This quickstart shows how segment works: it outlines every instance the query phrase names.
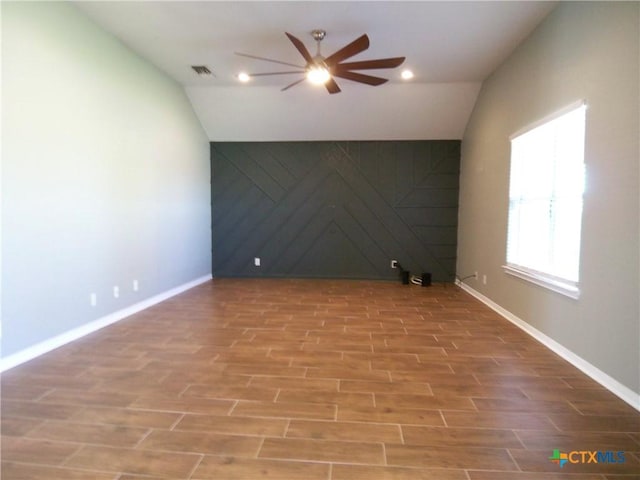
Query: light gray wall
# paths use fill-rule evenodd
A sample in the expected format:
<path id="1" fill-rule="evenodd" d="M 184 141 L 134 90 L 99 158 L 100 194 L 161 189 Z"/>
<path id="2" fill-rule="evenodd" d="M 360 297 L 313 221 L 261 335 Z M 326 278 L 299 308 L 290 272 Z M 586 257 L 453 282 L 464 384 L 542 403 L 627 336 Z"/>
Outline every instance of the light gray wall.
<path id="1" fill-rule="evenodd" d="M 3 358 L 47 339 L 210 273 L 210 174 L 208 141 L 182 88 L 108 34 L 98 28 L 74 7 L 63 3 L 2 3 L 2 352 Z M 91 292 L 97 293 L 98 305 L 91 308 L 89 300 Z M 120 286 L 121 298 L 113 298 L 113 285 Z M 132 280 L 138 279 L 141 290 L 133 292 Z"/>
<path id="2" fill-rule="evenodd" d="M 470 286 L 634 391 L 640 393 L 639 260 L 639 81 L 639 3 L 565 3 L 561 4 L 484 84 L 464 135 L 462 151 L 457 275 L 487 274 L 487 284 L 473 280 L 467 281 Z M 580 98 L 587 101 L 586 150 L 587 185 L 584 203 L 580 279 L 581 297 L 576 301 L 507 275 L 500 268 L 505 262 L 507 223 L 510 134 Z"/>

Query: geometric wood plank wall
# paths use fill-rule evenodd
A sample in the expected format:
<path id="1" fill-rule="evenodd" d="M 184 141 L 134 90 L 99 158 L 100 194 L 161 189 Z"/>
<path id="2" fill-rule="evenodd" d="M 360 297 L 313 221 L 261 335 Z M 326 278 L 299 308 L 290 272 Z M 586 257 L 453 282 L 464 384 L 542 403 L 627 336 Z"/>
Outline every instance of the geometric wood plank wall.
<path id="1" fill-rule="evenodd" d="M 218 277 L 245 276 L 396 279 L 399 271 L 390 269 L 390 259 L 396 259 L 413 273 L 431 272 L 435 281 L 453 281 L 456 261 L 460 148 L 459 140 L 438 141 L 271 142 L 212 142 L 211 147 L 212 182 L 212 240 L 213 275 Z M 254 266 L 254 257 L 261 257 L 261 267 Z"/>

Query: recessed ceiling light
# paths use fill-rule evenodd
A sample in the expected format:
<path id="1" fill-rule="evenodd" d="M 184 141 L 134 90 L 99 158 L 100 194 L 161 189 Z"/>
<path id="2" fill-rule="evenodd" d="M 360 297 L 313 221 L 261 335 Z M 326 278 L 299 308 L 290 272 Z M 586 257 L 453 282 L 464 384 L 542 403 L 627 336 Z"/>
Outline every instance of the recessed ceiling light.
<path id="1" fill-rule="evenodd" d="M 408 69 L 406 69 L 402 71 L 401 75 L 402 79 L 407 80 L 409 80 L 413 78 L 414 77 L 414 73 L 410 70 Z"/>
<path id="2" fill-rule="evenodd" d="M 237 76 L 238 80 L 241 82 L 245 83 L 249 81 L 250 79 L 250 75 L 245 72 L 240 72 Z"/>

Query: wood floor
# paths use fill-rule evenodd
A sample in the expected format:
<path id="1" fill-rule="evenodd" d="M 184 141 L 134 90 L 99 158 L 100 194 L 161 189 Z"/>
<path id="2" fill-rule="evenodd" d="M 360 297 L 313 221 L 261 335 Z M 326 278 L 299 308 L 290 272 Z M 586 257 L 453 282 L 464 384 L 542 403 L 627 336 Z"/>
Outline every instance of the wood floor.
<path id="1" fill-rule="evenodd" d="M 434 285 L 428 288 L 385 282 L 298 280 L 243 280 L 217 279 L 3 374 L 2 379 L 2 480 L 95 480 L 190 479 L 421 480 L 606 480 L 640 478 L 640 414 L 570 365 L 455 286 Z M 579 451 L 623 452 L 625 463 L 569 463 L 561 467 L 549 459 L 555 448 L 564 453 Z"/>

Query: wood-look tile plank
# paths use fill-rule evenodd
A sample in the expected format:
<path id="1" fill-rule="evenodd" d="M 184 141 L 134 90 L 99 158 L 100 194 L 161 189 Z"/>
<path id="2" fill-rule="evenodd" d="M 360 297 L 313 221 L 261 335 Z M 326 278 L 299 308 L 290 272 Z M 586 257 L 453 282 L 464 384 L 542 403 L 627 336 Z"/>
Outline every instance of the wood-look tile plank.
<path id="1" fill-rule="evenodd" d="M 233 455 L 255 457 L 262 441 L 260 437 L 240 435 L 232 435 L 195 431 L 181 431 L 153 430 L 138 447 L 141 449 L 155 451 L 166 451 L 192 453 L 226 455 Z"/>
<path id="2" fill-rule="evenodd" d="M 302 347 L 302 351 L 314 351 L 318 350 L 325 351 L 330 349 L 334 351 L 345 352 L 358 352 L 373 353 L 373 346 L 368 343 L 359 343 L 346 339 L 342 340 L 337 340 L 327 343 L 319 343 L 305 342 Z"/>
<path id="3" fill-rule="evenodd" d="M 559 430 L 567 432 L 585 432 L 589 431 L 596 432 L 618 432 L 635 433 L 640 432 L 640 415 L 586 415 L 574 414 L 570 415 L 566 414 L 550 413 L 549 418 Z"/>
<path id="4" fill-rule="evenodd" d="M 281 459 L 287 460 L 317 461 L 374 465 L 379 464 L 384 464 L 384 452 L 382 444 L 378 443 L 347 442 L 339 441 L 315 440 L 296 438 L 266 438 L 258 455 L 259 458 Z"/>
<path id="5" fill-rule="evenodd" d="M 83 408 L 82 406 L 70 405 L 45 404 L 34 402 L 28 402 L 3 399 L 1 405 L 1 413 L 3 418 L 10 417 L 22 417 L 48 419 L 65 419 L 70 417 L 75 413 Z"/>
<path id="6" fill-rule="evenodd" d="M 166 477 L 151 476 L 144 474 L 145 475 L 129 474 L 117 474 L 116 480 L 165 480 L 170 477 L 164 476 Z M 183 477 L 175 477 L 171 480 L 183 480 Z"/>
<path id="7" fill-rule="evenodd" d="M 521 358 L 521 354 L 512 345 L 499 342 L 484 342 L 474 339 L 474 340 L 463 342 L 454 342 L 454 347 L 444 347 L 448 356 L 455 357 L 467 356 L 474 357 L 509 358 L 517 359 Z"/>
<path id="8" fill-rule="evenodd" d="M 496 412 L 471 412 L 443 410 L 442 413 L 448 427 L 466 427 L 470 425 L 479 428 L 498 428 L 504 429 L 508 428 L 526 430 L 541 430 L 557 432 L 558 430 L 548 417 L 541 413 Z"/>
<path id="9" fill-rule="evenodd" d="M 302 403 L 278 402 L 261 402 L 239 401 L 231 413 L 234 416 L 285 418 L 331 420 L 335 419 L 336 411 L 336 406 L 332 404 Z"/>
<path id="10" fill-rule="evenodd" d="M 80 376 L 100 381 L 98 387 L 102 386 L 106 383 L 119 384 L 125 387 L 129 387 L 137 385 L 142 386 L 149 386 L 158 383 L 170 373 L 170 369 L 165 366 L 165 368 L 152 368 L 157 362 L 149 362 L 143 369 L 137 370 L 131 370 L 120 368 L 96 366 L 91 366 L 85 369 L 85 372 Z"/>
<path id="11" fill-rule="evenodd" d="M 246 386 L 239 386 L 223 384 L 210 384 L 202 385 L 198 384 L 187 387 L 182 394 L 182 398 L 186 399 L 191 398 L 201 398 L 225 400 L 235 400 L 237 399 L 263 401 L 273 401 L 276 397 L 278 391 L 278 387 Z M 260 377 L 263 378 L 273 378 L 271 377 Z"/>
<path id="12" fill-rule="evenodd" d="M 401 429 L 405 445 L 412 445 L 466 447 L 473 448 L 477 447 L 496 448 L 524 448 L 518 437 L 511 430 L 499 429 L 464 428 L 442 427 L 418 426 L 403 425 Z"/>
<path id="13" fill-rule="evenodd" d="M 421 364 L 416 355 L 392 354 L 388 354 L 387 358 L 375 358 L 371 360 L 371 368 L 374 370 L 388 370 L 392 371 L 397 370 L 410 370 L 421 371 Z M 438 359 L 445 359 L 444 354 L 442 357 L 438 356 Z M 425 360 L 425 363 L 430 363 L 430 360 Z M 383 355 L 387 355 L 387 354 L 380 354 Z"/>
<path id="14" fill-rule="evenodd" d="M 381 407 L 398 407 L 403 408 L 434 409 L 469 410 L 477 410 L 470 398 L 453 396 L 449 397 L 436 397 L 432 395 L 425 395 L 394 393 L 389 394 L 379 393 L 375 393 L 376 406 Z"/>
<path id="15" fill-rule="evenodd" d="M 332 468 L 332 473 L 331 480 L 469 480 L 464 470 L 460 469 L 443 469 L 431 468 L 427 469 L 417 468 L 395 467 L 371 466 L 351 465 L 335 464 Z"/>
<path id="16" fill-rule="evenodd" d="M 207 415 L 187 414 L 175 425 L 174 430 L 196 431 L 214 433 L 260 436 L 284 436 L 289 421 L 288 419 L 229 416 Z"/>
<path id="17" fill-rule="evenodd" d="M 306 368 L 302 367 L 294 367 L 273 365 L 267 366 L 257 366 L 237 364 L 228 364 L 224 370 L 224 372 L 230 374 L 254 376 L 266 376 L 289 377 L 305 377 Z M 196 383 L 203 383 L 201 382 L 193 382 Z"/>
<path id="18" fill-rule="evenodd" d="M 385 448 L 388 465 L 407 466 L 430 468 L 436 467 L 458 469 L 486 469 L 515 470 L 516 466 L 506 449 L 488 448 L 446 447 L 423 446 L 388 444 Z"/>
<path id="19" fill-rule="evenodd" d="M 129 407 L 144 410 L 151 410 L 167 412 L 192 413 L 198 413 L 218 415 L 224 415 L 230 412 L 236 402 L 230 399 L 224 399 L 202 398 L 194 397 L 188 398 L 184 397 L 176 398 L 166 398 L 165 397 L 138 397 Z"/>
<path id="20" fill-rule="evenodd" d="M 314 367 L 308 368 L 306 375 L 309 378 L 322 378 L 342 380 L 348 379 L 352 380 L 375 381 L 390 381 L 390 375 L 388 371 L 379 369 L 375 370 L 370 370 L 368 365 L 362 368 L 353 368 L 346 364 L 345 365 L 333 367 Z"/>
<path id="21" fill-rule="evenodd" d="M 125 407 L 129 405 L 136 399 L 136 395 L 126 393 L 102 392 L 62 389 L 55 389 L 44 396 L 40 401 L 42 403 L 66 404 L 77 405 L 92 405 L 114 407 Z"/>
<path id="22" fill-rule="evenodd" d="M 42 466 L 20 463 L 14 463 L 3 461 L 0 470 L 0 477 L 9 480 L 86 480 L 89 478 L 92 480 L 114 480 L 122 477 L 117 477 L 112 473 L 103 473 L 95 471 L 77 470 L 62 467 Z"/>
<path id="23" fill-rule="evenodd" d="M 290 366 L 291 360 L 286 358 L 279 359 L 273 358 L 267 356 L 268 348 L 266 348 L 262 351 L 262 355 L 257 355 L 255 346 L 252 352 L 250 348 L 246 353 L 240 352 L 236 349 L 232 349 L 228 352 L 222 352 L 217 355 L 214 361 L 214 365 L 218 363 L 232 364 L 251 365 L 257 366 L 262 365 L 268 365 L 285 367 Z M 270 341 L 269 339 L 263 339 L 262 342 L 266 342 Z M 274 337 L 278 337 L 276 334 Z M 271 341 L 277 341 L 275 339 Z"/>
<path id="24" fill-rule="evenodd" d="M 431 347 L 443 347 L 433 335 L 422 335 L 418 334 L 410 335 L 406 334 L 374 333 L 371 334 L 372 341 L 378 339 L 383 340 L 386 345 L 390 347 L 397 346 L 408 346 Z"/>
<path id="25" fill-rule="evenodd" d="M 558 377 L 546 377 L 526 375 L 511 375 L 489 374 L 476 374 L 475 376 L 480 384 L 489 386 L 493 385 L 511 387 L 517 387 L 525 389 L 530 387 L 537 388 L 565 388 L 566 385 L 562 379 Z"/>
<path id="26" fill-rule="evenodd" d="M 228 376 L 225 374 L 226 364 L 211 363 L 209 362 L 205 365 L 189 363 L 181 363 L 161 361 L 151 361 L 144 367 L 144 371 L 157 372 L 164 376 L 160 383 L 166 382 L 170 383 L 182 381 L 191 384 L 217 382 L 224 382 L 228 380 Z"/>
<path id="27" fill-rule="evenodd" d="M 294 462 L 275 460 L 240 458 L 228 456 L 205 456 L 191 477 L 192 480 L 209 480 L 213 479 L 236 480 L 262 479 L 285 480 L 328 480 L 330 467 L 328 464 L 305 462 Z"/>
<path id="28" fill-rule="evenodd" d="M 34 387 L 68 389 L 74 389 L 87 390 L 95 386 L 99 383 L 98 379 L 68 376 L 60 373 L 55 374 L 27 374 L 21 377 L 21 384 L 24 391 L 25 384 Z M 11 379 L 17 379 L 17 373 L 11 372 L 11 377 L 3 381 L 3 386 L 7 387 L 7 390 L 11 391 L 10 385 L 17 383 Z M 2 375 L 8 375 L 4 373 Z"/>
<path id="29" fill-rule="evenodd" d="M 67 442 L 108 445 L 111 446 L 134 447 L 150 430 L 146 428 L 132 427 L 117 425 L 93 425 L 65 422 L 47 422 L 27 432 L 26 438 L 29 438 Z"/>
<path id="30" fill-rule="evenodd" d="M 105 424 L 135 427 L 162 428 L 168 428 L 175 424 L 181 417 L 183 413 L 144 410 L 140 410 L 128 408 L 88 407 L 74 413 L 69 419 L 69 422 L 95 424 Z"/>
<path id="31" fill-rule="evenodd" d="M 443 426 L 444 424 L 442 416 L 438 410 L 415 409 L 388 407 L 363 407 L 341 406 L 338 409 L 337 420 L 347 422 L 351 421 L 360 422 L 388 423 L 397 424 L 422 425 Z"/>
<path id="32" fill-rule="evenodd" d="M 475 398 L 513 399 L 528 399 L 529 397 L 521 389 L 498 386 L 484 386 L 475 384 L 463 385 L 453 385 L 433 384 L 429 383 L 434 396 L 457 396 Z"/>
<path id="33" fill-rule="evenodd" d="M 583 374 L 578 375 L 572 375 L 568 376 L 564 375 L 561 378 L 565 385 L 567 385 L 572 388 L 581 389 L 588 389 L 601 390 L 602 386 L 591 378 Z"/>
<path id="34" fill-rule="evenodd" d="M 84 446 L 78 452 L 66 461 L 65 466 L 72 468 L 79 468 L 93 471 L 112 472 L 117 472 L 155 476 L 165 478 L 187 478 L 201 459 L 201 455 L 189 453 L 179 453 L 163 451 L 141 450 L 96 446 Z"/>
<path id="35" fill-rule="evenodd" d="M 538 412 L 575 414 L 576 410 L 568 402 L 560 400 L 533 400 L 521 398 L 474 398 L 473 402 L 479 411 L 517 412 Z"/>
<path id="36" fill-rule="evenodd" d="M 371 442 L 374 438 L 376 442 L 402 443 L 402 438 L 400 428 L 396 425 L 379 424 L 358 422 L 339 422 L 317 421 L 292 420 L 287 429 L 286 437 L 293 438 L 304 438 L 320 440 L 354 441 L 365 442 Z"/>
<path id="37" fill-rule="evenodd" d="M 565 400 L 571 402 L 578 400 L 601 400 L 618 402 L 618 399 L 614 397 L 612 393 L 602 388 L 598 389 L 590 388 L 573 388 L 567 385 L 566 388 L 547 388 L 543 387 L 537 388 L 531 388 L 529 387 L 520 389 L 527 398 L 534 400 Z"/>
<path id="38" fill-rule="evenodd" d="M 3 416 L 1 419 L 0 431 L 3 436 L 15 436 L 19 437 L 24 436 L 39 425 L 41 425 L 44 421 L 40 419 Z"/>
<path id="39" fill-rule="evenodd" d="M 50 391 L 53 388 L 49 386 L 44 386 L 32 385 L 27 383 L 21 382 L 17 379 L 12 383 L 8 382 L 3 379 L 1 388 L 3 401 L 4 400 L 36 401 Z"/>
<path id="40" fill-rule="evenodd" d="M 388 354 L 392 355 L 397 354 L 414 354 L 418 356 L 418 359 L 423 359 L 425 363 L 430 363 L 433 361 L 442 361 L 446 359 L 446 352 L 443 347 L 410 345 L 404 345 L 400 343 L 396 343 L 392 346 L 386 345 L 374 345 L 373 352 L 377 354 Z"/>
<path id="41" fill-rule="evenodd" d="M 391 371 L 392 381 L 422 382 L 427 383 L 433 388 L 437 386 L 459 386 L 464 387 L 479 384 L 474 375 L 454 373 L 450 363 L 433 363 L 416 371 Z"/>
<path id="42" fill-rule="evenodd" d="M 340 392 L 361 392 L 386 393 L 390 392 L 397 393 L 403 393 L 429 395 L 434 395 L 428 383 L 408 382 L 378 382 L 359 380 L 340 380 Z"/>
<path id="43" fill-rule="evenodd" d="M 285 347 L 283 348 L 272 348 L 269 352 L 269 357 L 274 358 L 280 358 L 297 359 L 320 364 L 324 361 L 329 360 L 339 360 L 343 357 L 341 351 L 337 350 L 328 350 L 330 349 L 321 350 L 317 349 L 313 350 L 303 350 L 304 343 L 301 348 L 293 349 Z"/>
<path id="44" fill-rule="evenodd" d="M 303 378 L 281 377 L 261 377 L 257 376 L 252 378 L 249 385 L 252 387 L 279 389 L 293 389 L 304 390 L 308 392 L 319 391 L 338 391 L 338 380 L 334 379 L 318 378 Z"/>
<path id="45" fill-rule="evenodd" d="M 374 406 L 374 395 L 371 393 L 364 393 L 360 392 L 356 393 L 345 392 L 327 391 L 287 390 L 281 390 L 277 398 L 277 402 L 298 403 L 314 403 L 359 406 Z"/>
<path id="46" fill-rule="evenodd" d="M 453 379 L 455 373 L 451 364 L 444 359 L 434 360 L 427 363 L 421 363 L 418 369 L 413 368 L 409 370 L 391 370 L 390 375 L 392 381 L 402 381 L 423 383 L 422 382 L 431 384 L 436 382 L 431 382 L 433 375 L 445 375 L 449 378 Z M 479 384 L 470 374 L 466 381 L 460 380 L 459 383 L 470 384 Z"/>
<path id="47" fill-rule="evenodd" d="M 60 465 L 69 457 L 80 449 L 80 445 L 46 440 L 2 436 L 1 440 L 2 446 L 2 461 L 30 463 L 48 465 Z"/>
<path id="48" fill-rule="evenodd" d="M 26 363 L 24 363 L 4 372 L 2 378 L 3 385 L 10 383 L 14 380 L 21 384 L 20 379 L 24 379 L 25 377 L 35 375 L 36 377 L 43 376 L 52 376 L 59 378 L 63 371 L 67 377 L 75 377 L 82 374 L 91 365 L 78 365 L 74 363 L 72 358 L 67 355 L 62 359 L 57 359 L 52 351 L 46 360 L 41 357 L 38 357 Z M 67 348 L 67 353 L 71 352 L 71 348 Z M 106 343 L 106 337 L 102 340 Z"/>

